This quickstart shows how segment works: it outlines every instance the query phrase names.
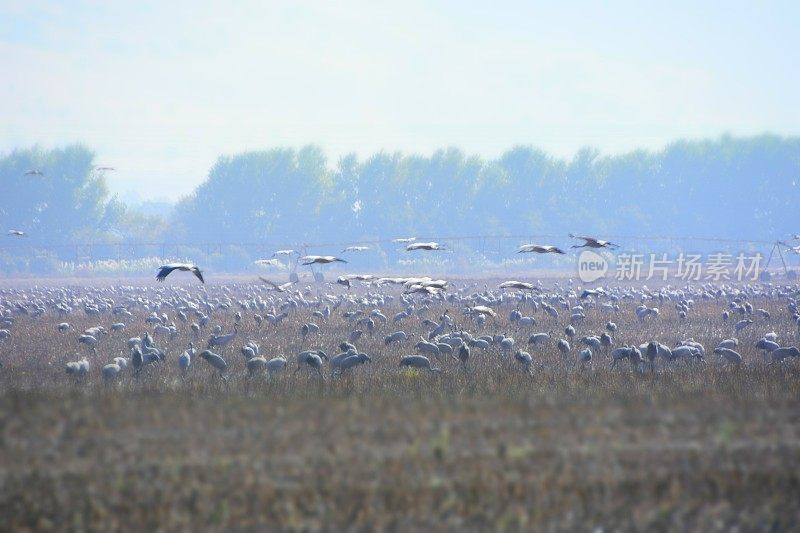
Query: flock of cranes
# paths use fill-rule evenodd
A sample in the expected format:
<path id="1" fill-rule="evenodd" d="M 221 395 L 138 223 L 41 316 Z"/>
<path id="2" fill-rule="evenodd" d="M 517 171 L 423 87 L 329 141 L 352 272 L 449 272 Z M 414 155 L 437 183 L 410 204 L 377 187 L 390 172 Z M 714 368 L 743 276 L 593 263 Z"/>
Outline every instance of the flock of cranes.
<path id="1" fill-rule="evenodd" d="M 51 353 L 57 363 L 61 359 L 65 374 L 81 383 L 91 379 L 95 367 L 103 382 L 150 380 L 175 374 L 179 379 L 259 379 L 281 379 L 288 367 L 325 381 L 409 370 L 437 375 L 472 375 L 497 372 L 522 372 L 533 377 L 553 366 L 581 372 L 604 367 L 618 373 L 622 363 L 637 372 L 703 371 L 718 366 L 786 365 L 800 357 L 796 342 L 800 329 L 800 286 L 763 284 L 730 285 L 709 283 L 682 287 L 610 286 L 584 289 L 569 281 L 557 281 L 547 288 L 543 283 L 508 280 L 490 287 L 477 281 L 454 282 L 426 277 L 394 278 L 352 274 L 324 287 L 288 283 L 137 287 L 0 289 L 0 364 L 11 353 L 25 350 L 29 330 L 51 324 L 55 331 Z M 174 271 L 190 272 L 202 280 L 202 273 L 192 264 L 170 264 L 159 271 L 160 282 Z M 134 338 L 124 334 L 130 327 L 142 332 Z M 690 330 L 705 336 L 696 339 Z"/>
<path id="2" fill-rule="evenodd" d="M 679 365 L 702 369 L 710 354 L 725 365 L 784 364 L 800 356 L 800 350 L 791 342 L 800 334 L 799 287 L 795 285 L 747 284 L 741 286 L 711 283 L 681 287 L 609 286 L 579 288 L 570 280 L 547 287 L 540 281 L 503 280 L 492 288 L 475 281 L 456 282 L 428 277 L 382 277 L 365 274 L 344 274 L 333 283 L 302 286 L 297 278 L 281 285 L 261 277 L 262 284 L 207 285 L 199 266 L 189 263 L 169 263 L 159 269 L 156 278 L 161 283 L 174 272 L 189 272 L 201 282 L 201 286 L 141 287 L 115 286 L 92 290 L 64 288 L 0 289 L 0 364 L 5 350 L 25 350 L 24 344 L 14 346 L 16 328 L 34 327 L 51 317 L 57 317 L 58 352 L 83 354 L 64 363 L 65 374 L 83 382 L 98 365 L 103 381 L 136 380 L 174 371 L 185 377 L 196 374 L 198 361 L 226 380 L 239 373 L 250 380 L 262 375 L 275 377 L 294 364 L 293 376 L 304 370 L 322 379 L 336 379 L 356 373 L 370 375 L 393 367 L 440 375 L 518 369 L 530 376 L 549 365 L 566 365 L 579 371 L 604 363 L 615 372 L 623 361 L 638 371 L 669 371 Z M 296 255 L 303 266 L 348 263 L 337 256 L 302 255 L 293 250 L 277 250 L 275 256 Z M 410 251 L 446 250 L 440 243 L 395 238 Z M 584 242 L 572 248 L 617 248 L 617 244 L 593 237 L 569 235 Z M 564 254 L 563 250 L 553 245 L 525 244 L 517 253 Z M 700 332 L 714 331 L 712 347 L 686 334 L 694 320 L 701 323 Z M 141 330 L 141 336 L 128 338 L 123 334 L 130 326 Z"/>
<path id="3" fill-rule="evenodd" d="M 417 242 L 415 237 L 392 239 L 394 243 L 405 244 L 405 251 L 444 251 L 448 250 L 445 246 L 437 242 Z M 162 281 L 172 272 L 176 270 L 191 272 L 204 284 L 203 276 L 199 268 L 195 265 L 187 263 L 171 263 L 161 267 L 157 276 L 158 281 Z M 319 265 L 325 265 L 335 263 L 347 263 L 348 261 L 336 256 L 307 255 L 299 257 L 300 264 L 304 266 Z M 573 248 L 604 248 L 615 249 L 619 246 L 608 241 L 589 236 L 577 236 L 569 233 L 570 238 L 584 240 L 584 245 L 574 245 Z M 557 254 L 565 254 L 564 250 L 552 245 L 526 244 L 519 248 L 518 253 Z M 266 266 L 278 266 L 279 262 L 274 257 L 281 256 L 301 255 L 293 249 L 281 249 L 273 253 L 273 259 L 256 259 L 255 264 Z M 342 253 L 353 252 L 361 252 L 369 250 L 370 246 L 354 245 L 343 248 Z M 338 283 L 349 287 L 351 278 L 339 278 Z"/>
<path id="4" fill-rule="evenodd" d="M 297 256 L 302 266 L 325 265 L 336 263 L 349 263 L 345 259 L 335 256 L 309 255 L 302 256 L 299 252 L 292 249 L 283 249 L 273 252 L 273 259 L 257 259 L 254 263 L 263 266 L 281 266 L 276 256 Z M 437 242 L 417 242 L 415 237 L 393 239 L 392 243 L 405 244 L 405 250 L 409 252 L 416 251 L 445 251 L 449 249 Z M 606 240 L 590 236 L 569 234 L 570 238 L 584 241 L 579 245 L 572 245 L 573 249 L 587 248 L 596 249 L 618 249 L 619 245 Z M 175 270 L 191 272 L 204 284 L 204 280 L 200 270 L 196 265 L 185 263 L 171 263 L 161 267 L 157 277 L 158 281 L 163 281 L 169 274 Z M 525 244 L 519 247 L 517 253 L 552 254 L 564 255 L 566 253 L 563 249 L 553 245 L 533 244 Z M 343 248 L 342 253 L 368 251 L 370 246 L 354 245 Z M 347 276 L 338 278 L 337 283 L 350 287 L 352 278 Z M 795 253 L 800 254 L 800 245 L 793 246 L 781 241 L 780 243 Z M 800 235 L 792 235 L 793 239 L 800 240 Z M 278 286 L 273 284 L 277 290 L 282 290 Z M 295 277 L 292 282 L 298 282 Z M 268 282 L 263 277 L 262 281 Z"/>

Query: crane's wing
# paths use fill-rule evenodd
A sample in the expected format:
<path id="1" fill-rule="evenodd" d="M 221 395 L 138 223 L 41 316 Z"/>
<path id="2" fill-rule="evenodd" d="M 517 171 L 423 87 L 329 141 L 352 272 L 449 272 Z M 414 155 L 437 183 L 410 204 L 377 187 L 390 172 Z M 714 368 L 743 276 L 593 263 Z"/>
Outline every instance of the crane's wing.
<path id="1" fill-rule="evenodd" d="M 592 237 L 575 235 L 570 233 L 571 234 L 568 234 L 571 238 L 583 240 L 588 243 L 588 242 L 592 242 L 596 240 Z"/>
<path id="2" fill-rule="evenodd" d="M 269 280 L 259 275 L 259 279 L 264 283 L 271 286 L 272 287 L 276 290 L 280 290 L 279 291 L 283 290 L 280 286 Z"/>
<path id="3" fill-rule="evenodd" d="M 177 268 L 176 266 L 172 265 L 167 265 L 160 267 L 159 271 L 156 277 L 157 281 L 163 282 L 167 276 Z"/>

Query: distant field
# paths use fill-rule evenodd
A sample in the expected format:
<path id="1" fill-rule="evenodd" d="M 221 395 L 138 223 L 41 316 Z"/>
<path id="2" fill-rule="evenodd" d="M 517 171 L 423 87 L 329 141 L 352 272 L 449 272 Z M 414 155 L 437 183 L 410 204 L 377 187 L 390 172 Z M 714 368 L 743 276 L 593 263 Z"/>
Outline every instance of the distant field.
<path id="1" fill-rule="evenodd" d="M 534 356 L 533 376 L 495 349 L 474 351 L 468 372 L 449 356 L 441 360 L 442 374 L 398 369 L 398 355 L 412 352 L 422 330 L 416 317 L 396 327 L 389 323 L 357 343 L 374 361 L 335 379 L 323 368 L 324 380 L 305 369 L 293 376 L 300 324 L 311 320 L 311 308 L 298 308 L 279 326 L 255 327 L 250 310 L 243 311 L 241 341 L 223 352 L 230 365 L 224 379 L 199 359 L 183 377 L 174 361 L 191 336 L 184 324 L 177 339 L 156 339 L 169 353 L 164 365 L 145 368 L 138 380 L 125 373 L 116 383 L 103 383 L 98 369 L 112 357 L 126 353 L 125 340 L 144 331 L 145 310 L 135 310 L 127 331 L 103 336 L 97 355 L 87 355 L 94 369 L 86 379 L 77 381 L 64 374 L 64 363 L 88 352 L 75 339 L 87 326 L 114 322 L 112 316 L 88 317 L 78 311 L 67 317 L 74 329 L 68 334 L 57 334 L 58 315 L 18 316 L 10 338 L 0 344 L 0 514 L 5 530 L 89 529 L 184 530 L 278 529 L 301 530 L 596 530 L 798 530 L 800 522 L 800 360 L 767 367 L 753 342 L 769 329 L 790 343 L 797 343 L 797 326 L 788 320 L 783 299 L 752 299 L 773 315 L 738 334 L 744 362 L 740 367 L 721 363 L 708 351 L 705 364 L 662 364 L 636 372 L 627 362 L 610 371 L 608 357 L 598 353 L 591 365 L 582 366 L 553 346 L 526 346 L 527 333 L 506 321 L 513 302 L 498 305 L 499 319 L 481 326 L 458 319 L 459 325 L 479 333 L 495 331 L 511 335 Z M 657 338 L 672 346 L 677 339 L 693 337 L 710 348 L 733 331 L 718 316 L 725 302 L 698 300 L 689 318 L 681 322 L 665 302 L 659 320 L 636 321 L 631 301 L 612 317 L 590 308 L 577 336 L 602 331 L 610 318 L 619 325 L 614 345 Z M 285 375 L 247 378 L 239 346 L 253 337 L 269 355 L 286 354 L 290 364 Z M 305 346 L 323 347 L 331 354 L 353 328 L 337 309 Z M 567 320 L 537 315 L 537 329 L 559 337 Z M 386 348 L 382 335 L 402 326 L 414 339 Z M 234 308 L 211 315 L 224 331 L 232 329 Z M 444 304 L 435 301 L 429 317 L 439 316 Z M 140 293 L 153 301 L 158 295 L 151 289 Z M 240 298 L 254 289 L 236 288 Z M 401 307 L 388 303 L 387 315 Z M 459 305 L 446 304 L 459 317 Z"/>

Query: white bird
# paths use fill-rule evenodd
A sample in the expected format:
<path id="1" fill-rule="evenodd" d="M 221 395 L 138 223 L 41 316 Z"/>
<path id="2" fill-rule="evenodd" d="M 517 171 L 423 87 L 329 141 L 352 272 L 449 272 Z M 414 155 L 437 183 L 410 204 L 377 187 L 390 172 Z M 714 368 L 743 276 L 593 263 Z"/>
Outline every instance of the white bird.
<path id="1" fill-rule="evenodd" d="M 27 235 L 24 231 L 15 229 L 12 229 L 8 231 L 8 235 L 11 236 L 25 237 Z"/>
<path id="2" fill-rule="evenodd" d="M 396 238 L 392 240 L 392 242 L 402 244 L 406 244 L 414 242 L 416 239 L 416 237 L 409 237 L 407 238 Z"/>
<path id="3" fill-rule="evenodd" d="M 469 315 L 487 315 L 493 317 L 497 317 L 497 313 L 489 307 L 480 305 L 469 307 L 465 308 L 464 314 Z"/>
<path id="4" fill-rule="evenodd" d="M 517 253 L 533 253 L 544 254 L 551 253 L 560 254 L 564 254 L 566 253 L 556 246 L 548 245 L 527 244 L 520 247 Z"/>
<path id="5" fill-rule="evenodd" d="M 514 280 L 510 280 L 502 283 L 499 286 L 500 289 L 508 289 L 533 290 L 539 291 L 540 289 L 532 283 L 523 282 Z"/>
<path id="6" fill-rule="evenodd" d="M 298 253 L 294 250 L 290 249 L 282 249 L 284 250 L 279 250 L 275 252 L 274 252 L 273 256 L 278 255 L 285 255 L 287 256 L 290 255 Z"/>
<path id="7" fill-rule="evenodd" d="M 159 271 L 156 278 L 159 282 L 163 282 L 168 275 L 175 270 L 191 272 L 204 284 L 204 281 L 202 273 L 196 265 L 185 263 L 171 263 L 160 267 Z"/>
<path id="8" fill-rule="evenodd" d="M 335 262 L 340 262 L 347 263 L 347 261 L 337 257 L 333 256 L 319 256 L 309 255 L 301 258 L 301 261 L 303 261 L 302 265 L 323 264 L 329 264 Z"/>
<path id="9" fill-rule="evenodd" d="M 444 290 L 444 289 L 433 286 L 428 286 L 420 284 L 414 284 L 409 286 L 408 286 L 404 292 L 404 294 L 425 293 L 423 294 L 434 295 L 438 294 Z"/>
<path id="10" fill-rule="evenodd" d="M 259 279 L 264 283 L 270 286 L 274 290 L 280 292 L 284 292 L 294 284 L 297 282 L 291 281 L 287 282 L 279 285 L 263 277 L 259 276 Z"/>
<path id="11" fill-rule="evenodd" d="M 406 246 L 406 251 L 422 250 L 429 251 L 445 250 L 446 249 L 436 242 L 419 242 L 417 243 L 411 243 Z"/>
<path id="12" fill-rule="evenodd" d="M 348 246 L 342 250 L 342 253 L 351 252 L 359 252 L 371 250 L 369 246 Z"/>
<path id="13" fill-rule="evenodd" d="M 619 248 L 619 246 L 615 244 L 605 240 L 597 239 L 593 237 L 587 236 L 580 236 L 569 234 L 569 237 L 576 239 L 584 240 L 584 245 L 573 245 L 572 248 L 581 248 L 585 247 L 592 248 Z"/>
<path id="14" fill-rule="evenodd" d="M 37 169 L 30 169 L 26 171 L 25 171 L 24 175 L 29 176 L 33 175 L 38 176 L 44 176 L 43 172 Z"/>
<path id="15" fill-rule="evenodd" d="M 190 342 L 186 351 L 181 354 L 178 359 L 179 366 L 182 371 L 186 371 L 190 367 L 195 351 L 194 347 L 192 342 Z"/>
<path id="16" fill-rule="evenodd" d="M 261 259 L 254 261 L 254 263 L 255 264 L 262 266 L 281 266 L 281 262 L 276 259 Z"/>

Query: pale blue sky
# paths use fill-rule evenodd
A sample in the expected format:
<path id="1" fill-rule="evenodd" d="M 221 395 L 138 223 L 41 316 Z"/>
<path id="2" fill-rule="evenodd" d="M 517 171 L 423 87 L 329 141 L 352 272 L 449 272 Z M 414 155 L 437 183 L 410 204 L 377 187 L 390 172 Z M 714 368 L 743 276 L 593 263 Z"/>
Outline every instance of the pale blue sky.
<path id="1" fill-rule="evenodd" d="M 677 138 L 715 137 L 724 132 L 744 135 L 760 133 L 800 134 L 800 2 L 562 2 L 211 2 L 87 1 L 61 2 L 0 0 L 0 153 L 36 143 L 49 146 L 80 140 L 97 150 L 99 163 L 118 167 L 108 178 L 114 192 L 136 191 L 144 197 L 178 198 L 200 183 L 219 154 L 286 145 L 320 144 L 333 160 L 348 151 L 366 155 L 382 149 L 425 152 L 452 145 L 490 158 L 517 144 L 533 144 L 565 157 L 588 144 L 612 154 L 640 147 L 657 148 Z"/>

